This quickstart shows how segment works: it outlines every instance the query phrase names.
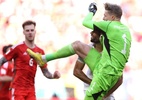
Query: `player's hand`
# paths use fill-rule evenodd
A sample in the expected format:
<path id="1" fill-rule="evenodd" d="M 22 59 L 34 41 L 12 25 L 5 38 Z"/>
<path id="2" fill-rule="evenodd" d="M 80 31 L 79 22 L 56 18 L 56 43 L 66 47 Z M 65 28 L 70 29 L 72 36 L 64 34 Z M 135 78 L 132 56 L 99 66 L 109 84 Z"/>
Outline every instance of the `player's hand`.
<path id="1" fill-rule="evenodd" d="M 94 2 L 90 4 L 89 7 L 89 11 L 93 13 L 95 16 L 95 14 L 97 10 L 96 2 L 95 4 Z"/>
<path id="2" fill-rule="evenodd" d="M 61 75 L 59 71 L 55 71 L 53 75 L 53 78 L 56 79 L 60 78 L 61 76 Z"/>

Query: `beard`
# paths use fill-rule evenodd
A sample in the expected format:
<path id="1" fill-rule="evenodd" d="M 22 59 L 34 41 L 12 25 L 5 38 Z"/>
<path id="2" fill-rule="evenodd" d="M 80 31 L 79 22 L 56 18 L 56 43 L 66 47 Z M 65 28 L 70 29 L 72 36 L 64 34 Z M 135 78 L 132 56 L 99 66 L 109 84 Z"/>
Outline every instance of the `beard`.
<path id="1" fill-rule="evenodd" d="M 98 39 L 99 40 L 93 39 L 89 40 L 94 43 L 100 43 L 100 40 Z"/>
<path id="2" fill-rule="evenodd" d="M 34 41 L 34 38 L 26 38 L 27 41 L 32 42 Z"/>
<path id="3" fill-rule="evenodd" d="M 28 40 L 29 42 L 33 42 L 35 40 Z"/>

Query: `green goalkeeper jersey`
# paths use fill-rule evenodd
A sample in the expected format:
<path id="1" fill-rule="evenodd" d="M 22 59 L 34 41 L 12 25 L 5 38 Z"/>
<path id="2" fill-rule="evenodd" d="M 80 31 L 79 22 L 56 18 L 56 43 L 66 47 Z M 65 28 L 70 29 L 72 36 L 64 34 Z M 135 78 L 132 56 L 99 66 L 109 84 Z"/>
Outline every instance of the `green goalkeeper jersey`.
<path id="1" fill-rule="evenodd" d="M 128 60 L 130 52 L 131 42 L 131 35 L 129 30 L 127 26 L 118 21 L 92 21 L 93 14 L 91 13 L 89 13 L 85 18 L 83 22 L 83 25 L 89 28 L 95 30 L 93 29 L 98 28 L 102 30 L 103 40 L 103 48 L 102 55 L 101 59 L 99 63 L 99 71 L 106 73 L 115 74 L 121 75 L 123 71 L 125 65 Z M 105 68 L 106 70 L 103 69 Z M 108 64 L 105 64 L 106 63 Z M 110 67 L 107 67 L 108 66 Z"/>

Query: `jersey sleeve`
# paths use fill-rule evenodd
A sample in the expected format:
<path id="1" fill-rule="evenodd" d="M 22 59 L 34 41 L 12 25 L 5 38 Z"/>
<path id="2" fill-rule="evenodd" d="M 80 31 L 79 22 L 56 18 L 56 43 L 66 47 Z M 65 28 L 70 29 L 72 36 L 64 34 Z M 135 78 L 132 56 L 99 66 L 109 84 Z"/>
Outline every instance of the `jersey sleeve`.
<path id="1" fill-rule="evenodd" d="M 97 29 L 98 28 L 106 33 L 108 29 L 108 25 L 112 22 L 110 21 L 102 21 L 96 22 L 98 21 L 94 21 L 93 26 L 94 24 L 94 29 Z"/>
<path id="2" fill-rule="evenodd" d="M 93 16 L 93 13 L 90 12 L 84 19 L 82 23 L 83 25 L 84 26 L 88 28 L 93 30 L 94 26 L 93 24 L 94 24 L 92 20 Z"/>
<path id="3" fill-rule="evenodd" d="M 19 52 L 18 47 L 16 50 L 16 47 L 12 46 L 14 47 L 10 48 L 10 50 L 5 54 L 4 55 L 5 58 L 9 61 L 15 58 L 16 58 L 17 54 L 18 50 Z"/>
<path id="4" fill-rule="evenodd" d="M 109 25 L 111 21 L 100 21 L 96 22 L 98 21 L 94 21 L 92 20 L 93 16 L 93 13 L 90 12 L 84 19 L 82 24 L 84 24 L 82 25 L 90 29 L 94 30 L 98 28 L 105 32 L 107 31 L 108 25 Z"/>

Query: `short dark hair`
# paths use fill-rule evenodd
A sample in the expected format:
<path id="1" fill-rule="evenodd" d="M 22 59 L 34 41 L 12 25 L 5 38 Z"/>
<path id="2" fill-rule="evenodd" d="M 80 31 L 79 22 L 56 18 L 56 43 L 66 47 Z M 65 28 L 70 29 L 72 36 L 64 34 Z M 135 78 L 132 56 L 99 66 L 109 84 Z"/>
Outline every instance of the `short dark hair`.
<path id="1" fill-rule="evenodd" d="M 22 24 L 23 30 L 26 25 L 31 25 L 32 23 L 35 27 L 36 26 L 36 22 L 31 20 L 28 20 L 26 21 Z"/>
<path id="2" fill-rule="evenodd" d="M 94 25 L 93 26 L 93 31 L 91 32 L 93 32 L 100 36 L 103 32 L 101 29 Z"/>
<path id="3" fill-rule="evenodd" d="M 116 4 L 105 3 L 104 5 L 105 9 L 106 10 L 110 12 L 108 13 L 114 14 L 117 18 L 121 18 L 122 14 L 122 10 L 120 6 Z"/>
<path id="4" fill-rule="evenodd" d="M 3 46 L 2 50 L 3 54 L 5 54 L 9 48 L 13 46 L 14 45 L 11 44 Z"/>

